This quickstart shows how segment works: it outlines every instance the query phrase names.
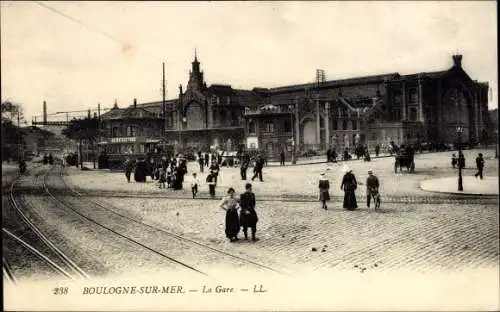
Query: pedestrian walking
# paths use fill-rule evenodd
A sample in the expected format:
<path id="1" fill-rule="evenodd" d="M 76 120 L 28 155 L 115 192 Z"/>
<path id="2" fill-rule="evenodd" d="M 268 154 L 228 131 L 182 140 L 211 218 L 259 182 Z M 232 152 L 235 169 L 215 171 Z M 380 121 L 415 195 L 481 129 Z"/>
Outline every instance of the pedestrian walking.
<path id="1" fill-rule="evenodd" d="M 259 179 L 262 183 L 263 181 L 263 177 L 262 172 L 265 161 L 262 155 L 261 156 L 260 154 L 256 160 L 254 168 L 254 174 L 252 178 L 251 177 L 252 182 L 256 177 L 259 177 Z"/>
<path id="2" fill-rule="evenodd" d="M 284 166 L 285 164 L 285 152 L 283 149 L 280 154 L 280 166 Z"/>
<path id="3" fill-rule="evenodd" d="M 326 210 L 328 209 L 326 203 L 326 202 L 330 200 L 330 196 L 329 191 L 330 185 L 329 181 L 326 176 L 325 172 L 320 173 L 319 186 L 319 199 L 322 204 L 322 208 Z"/>
<path id="4" fill-rule="evenodd" d="M 219 174 L 220 168 L 218 163 L 216 159 L 213 159 L 210 168 L 209 168 L 212 173 L 213 171 L 215 178 L 215 182 L 217 185 L 217 182 Z"/>
<path id="5" fill-rule="evenodd" d="M 368 210 L 370 208 L 371 198 L 374 197 L 378 196 L 379 192 L 379 188 L 380 184 L 378 178 L 373 174 L 373 170 L 369 168 L 368 172 L 368 176 L 366 181 L 367 201 L 367 206 Z M 375 203 L 375 207 L 377 210 L 377 203 Z"/>
<path id="6" fill-rule="evenodd" d="M 256 234 L 256 226 L 258 221 L 258 217 L 255 208 L 256 202 L 254 193 L 252 191 L 252 186 L 249 182 L 245 186 L 245 193 L 240 195 L 240 208 L 241 206 L 240 215 L 240 224 L 243 228 L 243 232 L 246 240 L 248 239 L 248 228 L 251 228 L 252 241 L 257 241 Z"/>
<path id="7" fill-rule="evenodd" d="M 484 161 L 483 154 L 481 153 L 479 153 L 477 158 L 476 159 L 476 166 L 478 171 L 477 172 L 475 175 L 476 179 L 479 176 L 482 181 L 483 177 Z"/>
<path id="8" fill-rule="evenodd" d="M 123 167 L 124 165 L 125 174 L 127 181 L 128 182 L 130 183 L 131 174 L 134 168 L 134 165 L 128 156 L 125 161 Z"/>
<path id="9" fill-rule="evenodd" d="M 208 176 L 207 175 L 206 181 L 209 187 L 209 193 L 211 197 L 211 198 L 215 198 L 216 179 L 216 175 L 212 170 Z"/>
<path id="10" fill-rule="evenodd" d="M 199 153 L 198 160 L 199 165 L 200 169 L 200 173 L 203 173 L 204 171 L 204 160 L 201 154 L 202 153 Z"/>
<path id="11" fill-rule="evenodd" d="M 205 153 L 204 156 L 204 160 L 205 166 L 209 167 L 207 166 L 209 166 L 209 157 L 210 157 L 208 153 Z"/>
<path id="12" fill-rule="evenodd" d="M 455 168 L 457 165 L 458 160 L 457 159 L 455 154 L 452 154 L 451 163 L 453 168 Z"/>
<path id="13" fill-rule="evenodd" d="M 375 152 L 377 158 L 379 155 L 380 150 L 380 146 L 378 143 L 375 147 Z"/>
<path id="14" fill-rule="evenodd" d="M 464 169 L 465 167 L 465 158 L 463 153 L 461 151 L 459 154 L 458 161 L 458 165 L 460 169 Z"/>
<path id="15" fill-rule="evenodd" d="M 246 180 L 247 178 L 246 176 L 248 167 L 249 165 L 249 160 L 247 160 L 247 155 L 244 155 L 242 158 L 241 164 L 240 167 L 240 175 L 242 180 Z"/>
<path id="16" fill-rule="evenodd" d="M 161 167 L 158 168 L 159 176 L 158 174 L 159 188 L 161 189 L 166 187 L 165 182 L 166 184 L 166 170 Z"/>
<path id="17" fill-rule="evenodd" d="M 355 191 L 357 187 L 357 182 L 352 170 L 345 166 L 344 169 L 345 174 L 344 174 L 341 185 L 341 190 L 345 191 L 344 192 L 344 196 L 343 207 L 348 210 L 353 210 L 357 208 L 357 204 L 356 200 Z"/>
<path id="18" fill-rule="evenodd" d="M 198 192 L 198 183 L 197 174 L 195 173 L 192 174 L 191 187 L 193 199 L 195 198 Z"/>
<path id="19" fill-rule="evenodd" d="M 238 234 L 240 230 L 240 225 L 238 213 L 239 204 L 236 198 L 234 198 L 235 191 L 233 188 L 229 188 L 227 192 L 228 195 L 223 198 L 220 204 L 220 208 L 226 211 L 225 224 L 225 231 L 226 237 L 231 241 L 229 242 L 234 242 L 238 240 Z"/>

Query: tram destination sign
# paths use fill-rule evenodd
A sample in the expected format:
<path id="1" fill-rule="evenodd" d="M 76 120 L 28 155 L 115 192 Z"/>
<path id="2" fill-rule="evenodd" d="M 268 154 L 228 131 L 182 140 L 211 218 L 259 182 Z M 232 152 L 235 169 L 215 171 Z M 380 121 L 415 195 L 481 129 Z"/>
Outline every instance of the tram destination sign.
<path id="1" fill-rule="evenodd" d="M 136 141 L 136 137 L 114 137 L 116 138 L 111 138 L 110 142 L 113 143 L 127 143 L 134 142 Z"/>

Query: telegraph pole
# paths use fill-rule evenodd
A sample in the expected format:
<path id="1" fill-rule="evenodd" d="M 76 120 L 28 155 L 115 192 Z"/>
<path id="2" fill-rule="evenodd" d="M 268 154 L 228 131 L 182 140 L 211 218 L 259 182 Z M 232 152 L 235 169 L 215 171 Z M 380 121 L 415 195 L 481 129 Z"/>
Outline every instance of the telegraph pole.
<path id="1" fill-rule="evenodd" d="M 164 129 L 163 133 L 163 137 L 165 137 L 166 125 L 167 120 L 166 115 L 166 99 L 165 74 L 165 62 L 162 63 L 163 67 L 162 92 L 162 100 L 163 98 L 162 105 L 164 121 L 164 125 L 163 129 Z"/>

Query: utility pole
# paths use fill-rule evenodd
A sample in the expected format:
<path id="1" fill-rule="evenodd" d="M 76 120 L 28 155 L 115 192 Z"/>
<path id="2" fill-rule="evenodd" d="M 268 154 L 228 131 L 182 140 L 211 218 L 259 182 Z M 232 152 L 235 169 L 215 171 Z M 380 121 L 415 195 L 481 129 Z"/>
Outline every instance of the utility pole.
<path id="1" fill-rule="evenodd" d="M 164 121 L 163 124 L 162 143 L 163 141 L 162 146 L 163 152 L 165 152 L 165 146 L 164 142 L 166 134 L 167 123 L 166 108 L 166 95 L 165 68 L 165 62 L 163 62 L 162 65 L 163 69 L 162 74 L 162 109 Z"/>
<path id="2" fill-rule="evenodd" d="M 17 120 L 18 132 L 17 130 L 18 136 L 18 160 L 21 161 L 21 142 L 20 125 L 20 109 L 18 106 L 17 111 Z"/>

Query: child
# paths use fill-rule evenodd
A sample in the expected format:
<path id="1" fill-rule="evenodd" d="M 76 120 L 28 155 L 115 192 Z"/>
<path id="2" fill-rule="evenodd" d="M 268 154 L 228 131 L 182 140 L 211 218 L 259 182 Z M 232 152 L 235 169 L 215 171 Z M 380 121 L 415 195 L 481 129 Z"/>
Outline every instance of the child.
<path id="1" fill-rule="evenodd" d="M 209 175 L 207 176 L 206 181 L 208 183 L 209 187 L 209 191 L 211 198 L 215 198 L 216 177 L 215 171 L 211 170 Z"/>
<path id="2" fill-rule="evenodd" d="M 325 172 L 322 172 L 319 181 L 319 199 L 322 204 L 322 208 L 326 210 L 328 209 L 326 203 L 326 202 L 330 200 L 329 190 L 330 186 L 329 182 L 325 174 Z"/>
<path id="3" fill-rule="evenodd" d="M 166 177 L 167 187 L 170 188 L 172 187 L 172 179 L 173 169 L 172 171 L 173 165 L 172 165 L 167 168 Z"/>
<path id="4" fill-rule="evenodd" d="M 196 196 L 198 191 L 198 183 L 197 174 L 195 173 L 192 174 L 192 180 L 191 185 L 193 200 Z"/>
<path id="5" fill-rule="evenodd" d="M 166 176 L 166 171 L 162 168 L 160 166 L 159 171 L 159 188 L 165 188 Z"/>

